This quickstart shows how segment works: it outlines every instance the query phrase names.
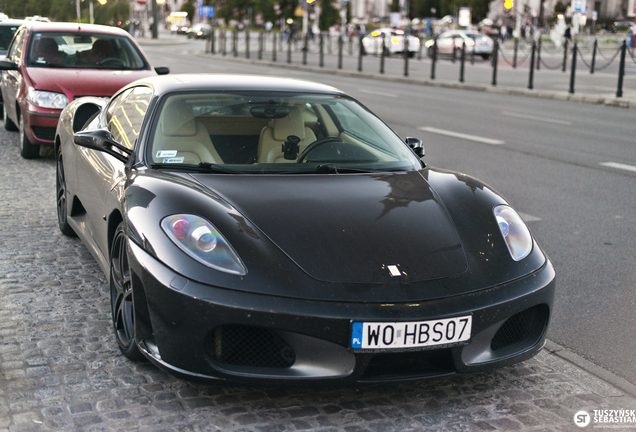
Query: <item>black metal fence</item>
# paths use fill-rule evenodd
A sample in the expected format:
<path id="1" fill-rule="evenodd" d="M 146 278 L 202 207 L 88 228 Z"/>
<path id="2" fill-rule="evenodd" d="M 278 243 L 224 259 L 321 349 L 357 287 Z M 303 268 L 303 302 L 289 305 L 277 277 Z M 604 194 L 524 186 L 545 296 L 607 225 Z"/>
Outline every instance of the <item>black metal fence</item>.
<path id="1" fill-rule="evenodd" d="M 343 69 L 343 56 L 357 57 L 357 72 L 363 72 L 365 55 L 373 55 L 380 58 L 380 74 L 385 74 L 385 57 L 390 56 L 401 58 L 404 63 L 403 76 L 409 76 L 409 59 L 415 59 L 420 62 L 425 55 L 430 60 L 430 80 L 436 80 L 436 63 L 442 61 L 459 62 L 459 82 L 464 82 L 466 63 L 475 64 L 488 62 L 492 68 L 492 76 L 491 85 L 496 87 L 499 64 L 505 64 L 517 70 L 528 63 L 528 89 L 534 89 L 535 71 L 539 71 L 543 68 L 553 71 L 560 70 L 565 73 L 570 65 L 570 78 L 569 93 L 574 94 L 576 74 L 582 72 L 577 66 L 577 60 L 581 61 L 590 74 L 607 69 L 615 60 L 619 61 L 616 97 L 623 97 L 623 83 L 627 62 L 636 63 L 633 49 L 628 49 L 626 40 L 622 40 L 619 47 L 601 48 L 598 39 L 566 40 L 562 46 L 544 44 L 542 40 L 521 43 L 517 38 L 512 41 L 512 49 L 504 49 L 499 41 L 495 40 L 492 52 L 475 53 L 475 49 L 469 49 L 464 39 L 461 44 L 453 42 L 451 53 L 439 53 L 437 39 L 431 40 L 427 47 L 421 39 L 416 47 L 409 48 L 409 40 L 404 38 L 403 49 L 400 53 L 393 53 L 388 42 L 384 36 L 370 39 L 365 42 L 362 37 L 336 35 L 325 33 L 309 35 L 261 32 L 255 38 L 249 31 L 241 32 L 234 30 L 214 30 L 206 41 L 206 53 L 226 56 L 230 38 L 232 56 L 236 57 L 243 56 L 249 60 L 255 44 L 258 60 L 278 62 L 278 54 L 286 53 L 286 61 L 289 65 L 295 61 L 307 66 L 309 56 L 318 57 L 318 67 L 325 67 L 324 56 L 337 54 L 337 69 Z M 560 61 L 554 62 L 557 57 Z"/>

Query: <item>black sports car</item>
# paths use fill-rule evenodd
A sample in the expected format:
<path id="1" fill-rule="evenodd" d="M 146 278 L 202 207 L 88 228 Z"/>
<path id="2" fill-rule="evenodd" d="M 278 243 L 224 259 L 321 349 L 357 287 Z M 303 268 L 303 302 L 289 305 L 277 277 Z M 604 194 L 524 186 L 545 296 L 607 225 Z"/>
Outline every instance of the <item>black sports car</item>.
<path id="1" fill-rule="evenodd" d="M 534 240 L 522 219 L 495 190 L 467 175 L 425 166 L 421 140 L 400 137 L 359 102 L 331 87 L 299 80 L 243 76 L 205 75 L 174 75 L 148 78 L 129 84 L 107 101 L 88 97 L 75 100 L 63 111 L 56 134 L 58 226 L 65 235 L 78 235 L 101 266 L 110 284 L 114 329 L 120 349 L 129 359 L 145 358 L 176 376 L 199 381 L 227 380 L 262 384 L 374 382 L 411 379 L 487 370 L 529 359 L 543 347 L 553 303 L 556 270 Z"/>

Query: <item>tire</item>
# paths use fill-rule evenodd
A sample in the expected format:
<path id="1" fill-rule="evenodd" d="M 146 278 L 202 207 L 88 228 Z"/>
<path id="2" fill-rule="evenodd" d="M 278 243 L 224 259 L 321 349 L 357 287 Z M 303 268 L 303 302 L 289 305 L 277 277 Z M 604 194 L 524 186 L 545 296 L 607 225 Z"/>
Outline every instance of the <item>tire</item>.
<path id="1" fill-rule="evenodd" d="M 488 60 L 490 58 L 490 54 L 481 54 L 481 56 L 483 59 L 484 60 Z"/>
<path id="2" fill-rule="evenodd" d="M 4 128 L 8 131 L 18 131 L 18 128 L 12 120 L 8 117 L 7 110 L 3 108 L 3 112 Z"/>
<path id="3" fill-rule="evenodd" d="M 68 214 L 67 191 L 66 187 L 62 152 L 59 147 L 56 153 L 56 199 L 58 222 L 59 229 L 64 235 L 75 238 L 76 234 L 69 224 L 67 218 Z"/>
<path id="4" fill-rule="evenodd" d="M 133 287 L 130 267 L 128 259 L 127 244 L 127 236 L 125 230 L 125 225 L 123 221 L 117 228 L 114 235 L 111 249 L 110 268 L 111 309 L 114 328 L 117 341 L 119 347 L 124 356 L 131 360 L 136 361 L 144 358 L 137 345 L 135 338 L 135 314 L 133 294 Z"/>
<path id="5" fill-rule="evenodd" d="M 39 157 L 40 146 L 32 144 L 31 143 L 26 135 L 23 117 L 21 114 L 19 117 L 19 132 L 20 152 L 23 158 L 28 159 L 35 159 Z"/>

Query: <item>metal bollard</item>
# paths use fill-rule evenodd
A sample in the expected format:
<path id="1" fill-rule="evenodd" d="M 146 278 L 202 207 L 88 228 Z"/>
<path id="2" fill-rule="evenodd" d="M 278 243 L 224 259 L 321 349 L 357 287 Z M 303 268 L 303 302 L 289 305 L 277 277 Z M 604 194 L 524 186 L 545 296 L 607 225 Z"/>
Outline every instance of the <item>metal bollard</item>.
<path id="1" fill-rule="evenodd" d="M 323 33 L 320 33 L 319 46 L 319 54 L 320 56 L 319 61 L 319 65 L 320 67 L 324 67 L 324 37 Z"/>
<path id="2" fill-rule="evenodd" d="M 380 73 L 384 75 L 385 69 L 385 55 L 386 47 L 385 42 L 386 34 L 382 32 L 382 44 L 380 56 Z"/>
<path id="3" fill-rule="evenodd" d="M 466 45 L 465 40 L 462 40 L 462 45 L 460 57 L 460 73 L 459 82 L 463 83 L 464 82 L 465 62 L 465 53 Z"/>
<path id="4" fill-rule="evenodd" d="M 536 70 L 540 70 L 541 56 L 541 51 L 542 41 L 541 37 L 539 37 L 537 49 L 537 55 Z"/>
<path id="5" fill-rule="evenodd" d="M 597 39 L 595 39 L 593 47 L 592 59 L 591 61 L 590 74 L 594 74 L 595 64 L 597 48 L 597 43 L 598 43 Z"/>
<path id="6" fill-rule="evenodd" d="M 215 54 L 216 33 L 217 32 L 213 29 L 212 29 L 211 34 L 211 54 Z"/>
<path id="7" fill-rule="evenodd" d="M 349 37 L 349 42 L 348 53 L 350 56 L 353 55 L 353 37 L 351 34 Z"/>
<path id="8" fill-rule="evenodd" d="M 437 37 L 435 37 L 434 40 L 432 48 L 433 48 L 432 54 L 431 69 L 431 80 L 435 80 L 435 69 L 437 58 Z"/>
<path id="9" fill-rule="evenodd" d="M 533 41 L 532 47 L 530 64 L 529 73 L 529 78 L 528 89 L 533 89 L 534 68 L 535 64 L 535 62 L 536 42 Z"/>
<path id="10" fill-rule="evenodd" d="M 272 57 L 272 61 L 275 62 L 277 61 L 277 35 L 275 34 L 273 34 L 272 43 L 273 41 Z"/>
<path id="11" fill-rule="evenodd" d="M 261 31 L 260 35 L 259 33 L 258 50 L 258 57 L 257 55 L 258 60 L 262 60 L 263 48 L 264 35 L 264 31 Z"/>
<path id="12" fill-rule="evenodd" d="M 245 33 L 246 47 L 246 58 L 249 59 L 250 57 L 250 31 L 248 30 L 247 29 Z"/>
<path id="13" fill-rule="evenodd" d="M 238 57 L 238 31 L 235 29 L 232 34 L 233 44 L 233 53 L 234 57 Z"/>
<path id="14" fill-rule="evenodd" d="M 303 53 L 302 62 L 303 65 L 307 65 L 307 61 L 308 41 L 308 33 L 306 33 L 304 39 L 304 44 L 302 48 Z"/>
<path id="15" fill-rule="evenodd" d="M 577 40 L 575 39 L 574 43 L 572 60 L 571 71 L 570 84 L 569 93 L 574 94 L 575 72 L 576 72 L 577 50 Z"/>
<path id="16" fill-rule="evenodd" d="M 456 51 L 455 38 L 453 38 L 453 49 L 451 61 L 453 63 L 457 62 L 456 61 Z"/>
<path id="17" fill-rule="evenodd" d="M 360 34 L 358 38 L 359 42 L 359 46 L 358 65 L 358 72 L 362 72 L 362 66 L 363 50 L 364 50 L 362 42 L 362 35 Z"/>
<path id="18" fill-rule="evenodd" d="M 518 52 L 519 40 L 518 38 L 515 38 L 514 48 L 513 65 L 513 69 L 516 69 L 517 65 Z"/>
<path id="19" fill-rule="evenodd" d="M 291 32 L 288 37 L 287 57 L 287 63 L 291 63 L 292 61 L 292 39 Z"/>
<path id="20" fill-rule="evenodd" d="M 564 54 L 563 59 L 562 72 L 565 72 L 566 70 L 567 55 L 568 47 L 568 41 L 566 38 L 564 45 Z"/>
<path id="21" fill-rule="evenodd" d="M 418 61 L 422 60 L 422 50 L 423 45 L 422 38 L 418 36 L 419 43 L 418 56 Z"/>
<path id="22" fill-rule="evenodd" d="M 498 56 L 498 50 L 499 44 L 497 39 L 495 39 L 492 61 L 493 61 L 493 69 L 492 82 L 492 86 L 496 86 L 497 84 L 497 78 Z"/>
<path id="23" fill-rule="evenodd" d="M 404 35 L 403 49 L 404 63 L 404 76 L 408 78 L 408 68 L 409 48 L 409 43 L 408 36 Z"/>
<path id="24" fill-rule="evenodd" d="M 338 69 L 342 69 L 343 65 L 343 46 L 344 42 L 342 38 L 342 35 L 339 35 L 338 40 Z"/>
<path id="25" fill-rule="evenodd" d="M 473 47 L 471 54 L 471 65 L 473 65 L 475 64 L 475 60 L 476 42 L 474 38 L 473 39 L 472 38 L 473 42 L 472 48 Z"/>
<path id="26" fill-rule="evenodd" d="M 225 56 L 226 56 L 227 52 L 227 46 L 226 42 L 227 36 L 227 31 L 225 30 L 223 30 L 222 37 L 222 55 Z"/>
<path id="27" fill-rule="evenodd" d="M 617 98 L 623 96 L 623 80 L 625 73 L 625 61 L 627 48 L 626 44 L 626 40 L 624 40 L 621 49 L 621 54 L 619 68 L 619 73 L 618 86 L 616 96 Z"/>

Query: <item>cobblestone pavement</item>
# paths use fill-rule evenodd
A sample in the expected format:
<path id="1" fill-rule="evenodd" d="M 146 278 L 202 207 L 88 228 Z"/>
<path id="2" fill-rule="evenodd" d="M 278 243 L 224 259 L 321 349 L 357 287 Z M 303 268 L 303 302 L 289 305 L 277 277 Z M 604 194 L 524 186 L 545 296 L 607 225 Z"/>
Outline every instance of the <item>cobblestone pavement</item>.
<path id="1" fill-rule="evenodd" d="M 51 149 L 44 149 L 41 159 L 27 161 L 19 156 L 17 134 L 0 131 L 0 156 L 5 162 L 0 172 L 0 222 L 2 229 L 0 256 L 0 431 L 228 431 L 267 432 L 300 430 L 356 432 L 373 431 L 575 431 L 574 414 L 580 410 L 611 409 L 636 409 L 635 398 L 576 366 L 550 350 L 544 350 L 536 357 L 522 364 L 489 373 L 387 385 L 369 385 L 344 388 L 309 389 L 259 388 L 198 385 L 176 379 L 160 371 L 150 364 L 130 362 L 119 353 L 110 323 L 109 296 L 105 278 L 81 241 L 63 236 L 57 228 L 55 205 L 55 164 Z"/>

